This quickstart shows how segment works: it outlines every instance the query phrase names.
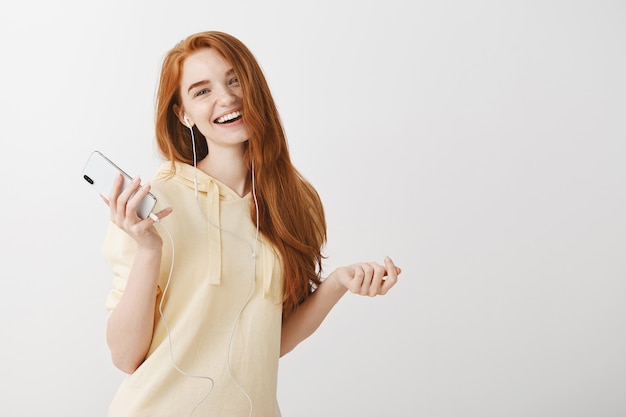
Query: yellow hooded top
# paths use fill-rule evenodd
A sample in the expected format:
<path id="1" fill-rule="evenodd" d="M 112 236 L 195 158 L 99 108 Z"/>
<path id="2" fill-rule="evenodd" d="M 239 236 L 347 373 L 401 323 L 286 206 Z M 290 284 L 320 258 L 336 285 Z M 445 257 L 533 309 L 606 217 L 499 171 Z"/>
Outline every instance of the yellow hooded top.
<path id="1" fill-rule="evenodd" d="M 155 225 L 163 239 L 163 252 L 153 338 L 146 359 L 139 368 L 122 382 L 109 408 L 109 417 L 209 416 L 248 417 L 252 408 L 252 416 L 273 417 L 280 415 L 276 395 L 282 312 L 282 270 L 279 255 L 260 235 L 256 242 L 256 229 L 250 218 L 251 194 L 241 197 L 227 186 L 187 164 L 175 163 L 175 175 L 170 176 L 170 164 L 165 162 L 151 183 L 151 192 L 158 199 L 154 212 L 171 205 L 174 212 Z M 102 248 L 103 257 L 113 272 L 113 287 L 106 301 L 106 308 L 113 311 L 123 294 L 136 249 L 135 241 L 111 223 Z M 195 195 L 194 175 L 197 179 L 198 196 Z"/>

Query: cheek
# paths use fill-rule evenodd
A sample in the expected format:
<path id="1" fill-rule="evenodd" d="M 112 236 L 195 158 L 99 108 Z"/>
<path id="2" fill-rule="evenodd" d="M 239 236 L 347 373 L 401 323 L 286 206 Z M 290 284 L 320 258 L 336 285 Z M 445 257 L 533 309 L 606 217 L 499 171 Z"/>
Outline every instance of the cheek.
<path id="1" fill-rule="evenodd" d="M 215 101 L 209 98 L 193 103 L 193 107 L 192 111 L 195 117 L 195 119 L 199 124 L 204 125 L 213 121 L 213 110 L 215 106 Z"/>

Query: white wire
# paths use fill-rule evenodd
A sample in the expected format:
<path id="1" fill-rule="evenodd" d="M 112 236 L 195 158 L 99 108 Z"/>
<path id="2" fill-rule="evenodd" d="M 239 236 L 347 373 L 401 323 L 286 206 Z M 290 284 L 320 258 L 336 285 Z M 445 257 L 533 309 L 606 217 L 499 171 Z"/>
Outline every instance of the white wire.
<path id="1" fill-rule="evenodd" d="M 181 369 L 177 364 L 174 356 L 174 352 L 171 334 L 167 320 L 163 311 L 163 303 L 171 281 L 175 258 L 175 252 L 174 241 L 171 232 L 163 223 L 159 222 L 170 238 L 172 250 L 171 251 L 171 263 L 168 277 L 159 305 L 159 313 L 166 329 L 170 351 L 170 355 L 171 361 L 176 370 L 186 377 L 210 380 L 211 386 L 206 395 L 197 402 L 192 409 L 189 415 L 191 417 L 199 405 L 209 397 L 215 386 L 215 381 L 209 376 L 191 374 Z"/>
<path id="2" fill-rule="evenodd" d="M 256 251 L 258 247 L 259 222 L 258 219 L 258 207 L 255 188 L 254 177 L 254 164 L 252 161 L 252 192 L 255 204 L 256 226 L 255 244 L 252 250 L 253 264 L 253 273 L 251 290 L 246 300 L 240 310 L 232 330 L 229 342 L 227 359 L 227 363 L 229 374 L 232 380 L 248 400 L 250 408 L 249 415 L 251 417 L 252 415 L 252 401 L 249 395 L 236 379 L 233 374 L 231 366 L 231 348 L 235 332 L 238 326 L 243 311 L 251 299 L 255 290 L 256 276 L 256 261 L 257 255 Z"/>
<path id="3" fill-rule="evenodd" d="M 198 199 L 197 170 L 196 168 L 197 164 L 197 156 L 196 152 L 195 139 L 193 129 L 190 125 L 189 128 L 191 133 L 192 145 L 193 158 L 194 174 L 194 190 L 196 199 Z"/>
<path id="4" fill-rule="evenodd" d="M 232 343 L 243 312 L 253 296 L 256 286 L 256 264 L 259 234 L 259 217 L 258 204 L 255 185 L 254 161 L 251 165 L 251 171 L 252 193 L 255 207 L 256 225 L 255 239 L 253 246 L 243 237 L 231 231 L 226 230 L 210 221 L 203 211 L 199 201 L 198 192 L 197 167 L 197 157 L 194 132 L 190 126 L 189 128 L 191 133 L 194 171 L 194 192 L 198 208 L 200 212 L 209 225 L 217 228 L 221 231 L 229 233 L 239 239 L 244 243 L 249 246 L 252 253 L 253 262 L 252 275 L 252 283 L 250 291 L 245 301 L 242 305 L 233 326 L 228 344 L 227 359 L 227 366 L 229 375 L 234 383 L 246 398 L 249 404 L 249 416 L 252 417 L 253 406 L 252 399 L 235 377 L 232 370 L 231 359 Z M 211 382 L 211 388 L 203 398 L 195 405 L 191 411 L 190 416 L 191 417 L 199 405 L 208 398 L 215 386 L 215 381 L 209 376 L 196 375 L 183 371 L 177 364 L 174 357 L 172 339 L 168 323 L 162 310 L 163 302 L 171 280 L 174 264 L 175 249 L 174 248 L 174 241 L 170 231 L 164 224 L 160 222 L 170 239 L 172 248 L 172 259 L 168 279 L 159 304 L 159 312 L 165 326 L 168 337 L 168 341 L 170 349 L 170 355 L 173 365 L 178 372 L 188 377 L 206 379 Z"/>

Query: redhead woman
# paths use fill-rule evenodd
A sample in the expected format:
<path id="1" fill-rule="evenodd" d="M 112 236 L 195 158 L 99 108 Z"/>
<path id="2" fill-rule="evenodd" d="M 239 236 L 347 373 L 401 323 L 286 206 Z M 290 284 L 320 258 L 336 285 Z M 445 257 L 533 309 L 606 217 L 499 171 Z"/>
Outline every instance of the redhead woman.
<path id="1" fill-rule="evenodd" d="M 141 186 L 139 177 L 123 190 L 121 176 L 108 196 L 111 222 L 103 245 L 103 255 L 113 274 L 113 285 L 105 305 L 110 312 L 106 333 L 113 364 L 127 374 L 109 408 L 109 417 L 210 416 L 281 416 L 276 397 L 279 359 L 313 333 L 338 301 L 347 292 L 368 296 L 384 295 L 396 284 L 400 270 L 387 256 L 379 262 L 358 262 L 322 275 L 323 248 L 326 242 L 326 225 L 322 203 L 314 187 L 293 167 L 280 118 L 265 78 L 251 51 L 240 41 L 227 33 L 213 31 L 193 34 L 173 47 L 165 56 L 160 75 L 156 107 L 156 142 L 165 161 L 151 181 Z M 136 215 L 137 204 L 148 191 L 157 197 L 157 205 L 150 216 L 144 219 Z"/>

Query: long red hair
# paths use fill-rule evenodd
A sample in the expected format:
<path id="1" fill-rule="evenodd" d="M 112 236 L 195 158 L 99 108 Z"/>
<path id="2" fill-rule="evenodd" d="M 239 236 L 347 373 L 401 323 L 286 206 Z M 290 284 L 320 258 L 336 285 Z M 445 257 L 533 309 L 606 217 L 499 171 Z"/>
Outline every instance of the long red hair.
<path id="1" fill-rule="evenodd" d="M 239 80 L 243 95 L 242 116 L 249 136 L 245 157 L 248 163 L 254 162 L 255 181 L 259 218 L 259 231 L 272 243 L 279 253 L 282 261 L 284 277 L 283 295 L 283 318 L 292 313 L 320 284 L 323 257 L 322 250 L 327 238 L 325 215 L 320 197 L 314 188 L 292 164 L 284 129 L 264 74 L 252 53 L 241 41 L 231 35 L 215 30 L 192 35 L 180 42 L 166 54 L 162 66 L 156 104 L 156 140 L 161 154 L 173 163 L 177 161 L 191 164 L 193 160 L 190 133 L 180 122 L 175 112 L 182 102 L 180 87 L 184 60 L 190 55 L 204 48 L 212 48 L 223 56 L 232 66 Z M 203 159 L 209 153 L 203 135 L 195 128 L 197 160 Z M 255 208 L 252 202 L 250 209 L 251 220 L 256 223 Z"/>

